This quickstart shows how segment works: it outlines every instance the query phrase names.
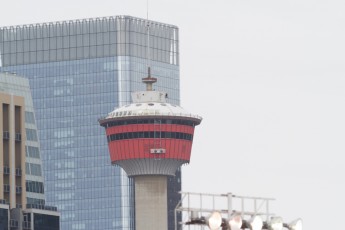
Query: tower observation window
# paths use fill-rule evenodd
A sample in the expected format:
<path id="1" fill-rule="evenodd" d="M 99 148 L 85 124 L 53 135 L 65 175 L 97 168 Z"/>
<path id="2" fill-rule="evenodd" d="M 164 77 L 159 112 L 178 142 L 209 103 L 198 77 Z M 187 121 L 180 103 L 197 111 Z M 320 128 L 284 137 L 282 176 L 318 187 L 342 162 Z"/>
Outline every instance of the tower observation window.
<path id="1" fill-rule="evenodd" d="M 194 122 L 190 120 L 174 119 L 159 119 L 155 118 L 157 119 L 138 119 L 124 120 L 108 122 L 106 125 L 106 127 L 110 127 L 117 126 L 135 124 L 171 124 L 184 125 L 194 127 L 195 125 L 195 123 Z"/>
<path id="2" fill-rule="evenodd" d="M 143 132 L 131 132 L 112 134 L 107 136 L 107 138 L 108 142 L 121 140 L 128 139 L 147 138 L 163 138 L 178 139 L 192 141 L 193 137 L 193 135 L 192 134 L 177 132 L 158 132 L 150 131 L 147 131 Z"/>

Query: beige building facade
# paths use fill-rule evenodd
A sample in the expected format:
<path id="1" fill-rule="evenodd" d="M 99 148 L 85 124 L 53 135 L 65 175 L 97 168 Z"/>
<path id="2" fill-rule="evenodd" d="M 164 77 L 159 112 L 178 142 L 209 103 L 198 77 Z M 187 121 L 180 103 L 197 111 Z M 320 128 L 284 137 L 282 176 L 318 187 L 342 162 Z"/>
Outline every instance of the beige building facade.
<path id="1" fill-rule="evenodd" d="M 4 230 L 11 229 L 15 230 L 30 229 L 41 229 L 47 225 L 52 225 L 51 229 L 58 230 L 60 215 L 55 207 L 45 206 L 44 187 L 38 138 L 34 112 L 29 83 L 27 79 L 8 73 L 0 73 L 0 230 Z"/>
<path id="2" fill-rule="evenodd" d="M 11 201 L 6 197 L 10 190 L 15 191 L 15 197 L 24 195 L 26 202 L 20 202 L 16 201 L 13 205 L 22 204 L 45 205 L 44 182 L 40 149 L 33 105 L 29 83 L 28 79 L 9 73 L 0 73 L 0 126 L 0 147 L 1 160 L 0 163 L 0 183 L 5 184 L 0 189 L 0 196 L 5 198 L 8 203 Z M 21 179 L 21 184 L 17 181 Z M 9 183 L 13 181 L 14 185 Z M 14 199 L 12 194 L 12 201 Z"/>
<path id="3" fill-rule="evenodd" d="M 25 160 L 25 122 L 24 117 L 25 105 L 25 101 L 23 97 L 0 92 L 0 112 L 1 116 L 0 129 L 0 134 L 3 138 L 0 138 L 0 169 L 2 169 L 0 172 L 0 198 L 9 202 L 11 208 L 22 207 L 26 207 L 26 197 L 25 172 Z"/>

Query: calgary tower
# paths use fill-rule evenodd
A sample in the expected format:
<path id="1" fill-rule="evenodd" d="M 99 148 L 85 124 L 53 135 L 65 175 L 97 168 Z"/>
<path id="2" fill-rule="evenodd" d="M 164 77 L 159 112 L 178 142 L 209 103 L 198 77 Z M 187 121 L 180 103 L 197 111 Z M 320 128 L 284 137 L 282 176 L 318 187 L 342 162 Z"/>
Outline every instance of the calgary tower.
<path id="1" fill-rule="evenodd" d="M 112 164 L 118 165 L 124 169 L 128 176 L 134 178 L 135 192 L 135 224 L 137 230 L 164 230 L 168 228 L 167 199 L 167 176 L 174 176 L 177 169 L 182 165 L 190 162 L 192 144 L 195 126 L 200 124 L 202 118 L 196 115 L 191 114 L 179 106 L 166 103 L 167 93 L 158 91 L 154 91 L 152 85 L 158 80 L 150 76 L 150 68 L 148 68 L 148 77 L 141 79 L 146 85 L 146 91 L 132 92 L 132 103 L 118 108 L 108 114 L 106 117 L 99 120 L 100 125 L 106 129 L 106 133 L 110 156 Z"/>

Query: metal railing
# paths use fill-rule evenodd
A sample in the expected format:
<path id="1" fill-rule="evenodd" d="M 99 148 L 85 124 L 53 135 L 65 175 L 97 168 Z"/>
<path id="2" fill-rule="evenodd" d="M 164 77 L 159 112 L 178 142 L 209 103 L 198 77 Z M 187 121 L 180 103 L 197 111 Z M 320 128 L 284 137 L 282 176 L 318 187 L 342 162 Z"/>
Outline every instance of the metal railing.
<path id="1" fill-rule="evenodd" d="M 10 185 L 8 184 L 4 184 L 4 192 L 10 192 Z"/>
<path id="2" fill-rule="evenodd" d="M 3 131 L 3 139 L 7 139 L 6 140 L 10 139 L 10 135 L 9 131 Z"/>
<path id="3" fill-rule="evenodd" d="M 182 196 L 181 201 L 177 205 L 175 209 L 175 230 L 182 230 L 186 223 L 194 218 L 210 215 L 212 212 L 217 211 L 225 217 L 230 219 L 233 214 L 240 214 L 242 217 L 247 216 L 259 215 L 266 218 L 267 221 L 271 217 L 275 214 L 270 212 L 270 202 L 274 201 L 274 198 L 255 197 L 249 196 L 243 196 L 235 195 L 231 193 L 223 194 L 189 193 L 191 192 L 180 192 Z M 177 218 L 178 213 L 181 213 L 182 221 L 178 223 Z"/>
<path id="4" fill-rule="evenodd" d="M 20 168 L 16 168 L 15 172 L 16 176 L 22 176 L 22 169 Z"/>
<path id="5" fill-rule="evenodd" d="M 22 187 L 20 186 L 16 186 L 16 194 L 21 194 L 22 192 Z"/>
<path id="6" fill-rule="evenodd" d="M 10 170 L 9 166 L 4 166 L 3 169 L 4 171 L 3 172 L 5 175 L 9 175 L 10 174 Z"/>
<path id="7" fill-rule="evenodd" d="M 22 136 L 21 133 L 15 133 L 15 141 L 21 141 L 22 140 Z"/>
<path id="8" fill-rule="evenodd" d="M 45 205 L 37 204 L 27 204 L 26 207 L 28 209 L 37 209 L 46 210 L 53 211 L 57 211 L 57 207 Z"/>

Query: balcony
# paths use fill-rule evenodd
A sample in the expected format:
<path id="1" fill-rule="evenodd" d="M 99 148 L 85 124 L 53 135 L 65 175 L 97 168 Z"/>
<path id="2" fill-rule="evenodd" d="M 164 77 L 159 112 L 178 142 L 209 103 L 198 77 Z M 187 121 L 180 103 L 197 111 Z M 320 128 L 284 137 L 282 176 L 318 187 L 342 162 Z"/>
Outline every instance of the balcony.
<path id="1" fill-rule="evenodd" d="M 10 174 L 10 170 L 9 166 L 4 166 L 4 173 L 5 175 L 9 175 Z"/>
<path id="2" fill-rule="evenodd" d="M 20 168 L 16 168 L 15 174 L 17 175 L 15 176 L 19 176 L 17 177 L 22 176 L 22 169 Z"/>
<path id="3" fill-rule="evenodd" d="M 38 204 L 27 204 L 26 207 L 27 205 L 27 209 L 37 209 L 46 210 L 53 211 L 57 211 L 57 207 L 53 206 L 44 205 Z"/>
<path id="4" fill-rule="evenodd" d="M 10 192 L 10 185 L 8 184 L 4 184 L 4 192 Z"/>
<path id="5" fill-rule="evenodd" d="M 3 139 L 5 140 L 9 140 L 10 139 L 10 135 L 9 131 L 3 131 Z"/>
<path id="6" fill-rule="evenodd" d="M 16 133 L 15 136 L 15 141 L 20 142 L 22 140 L 21 135 L 21 133 Z"/>
<path id="7" fill-rule="evenodd" d="M 20 186 L 16 186 L 16 194 L 21 194 L 22 192 L 22 187 Z"/>

